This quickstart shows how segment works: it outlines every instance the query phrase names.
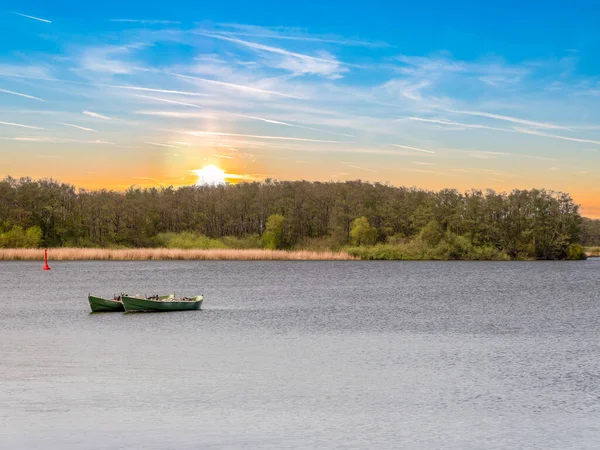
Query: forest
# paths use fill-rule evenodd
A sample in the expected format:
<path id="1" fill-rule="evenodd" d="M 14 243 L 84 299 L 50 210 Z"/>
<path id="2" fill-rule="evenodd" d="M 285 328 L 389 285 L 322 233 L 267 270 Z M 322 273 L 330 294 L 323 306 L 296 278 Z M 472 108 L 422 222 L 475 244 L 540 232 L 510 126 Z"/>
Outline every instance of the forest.
<path id="1" fill-rule="evenodd" d="M 191 248 L 250 248 L 322 250 L 342 250 L 364 259 L 489 259 L 495 260 L 544 259 L 580 259 L 585 257 L 583 246 L 600 245 L 600 220 L 581 218 L 578 206 L 567 193 L 533 189 L 501 193 L 490 190 L 473 190 L 462 192 L 452 189 L 434 191 L 358 181 L 338 182 L 278 181 L 253 182 L 218 186 L 167 187 L 143 189 L 133 186 L 124 192 L 105 190 L 90 191 L 50 179 L 7 178 L 0 181 L 0 248 L 41 247 L 135 248 L 142 247 Z"/>

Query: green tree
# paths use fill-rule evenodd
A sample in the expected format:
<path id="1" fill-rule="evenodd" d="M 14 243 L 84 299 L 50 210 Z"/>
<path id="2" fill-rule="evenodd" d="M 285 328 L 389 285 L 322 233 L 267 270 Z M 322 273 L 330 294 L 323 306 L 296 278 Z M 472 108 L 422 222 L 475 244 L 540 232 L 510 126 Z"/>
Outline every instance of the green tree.
<path id="1" fill-rule="evenodd" d="M 24 237 L 24 246 L 27 248 L 35 248 L 39 247 L 42 241 L 42 229 L 38 226 L 34 226 L 25 230 Z"/>
<path id="2" fill-rule="evenodd" d="M 426 243 L 429 247 L 434 247 L 438 245 L 444 237 L 444 232 L 440 224 L 436 220 L 432 220 L 420 231 L 419 236 L 420 240 Z"/>
<path id="3" fill-rule="evenodd" d="M 281 247 L 283 236 L 285 218 L 278 214 L 273 214 L 267 219 L 265 231 L 263 234 L 263 244 L 264 248 L 269 249 L 276 249 Z"/>
<path id="4" fill-rule="evenodd" d="M 351 242 L 355 245 L 373 245 L 377 240 L 377 230 L 375 227 L 371 226 L 367 217 L 363 216 L 352 221 L 350 229 L 350 234 Z"/>
<path id="5" fill-rule="evenodd" d="M 600 219 L 595 219 L 584 218 L 582 223 L 581 234 L 581 241 L 582 245 L 587 246 L 600 246 Z"/>
<path id="6" fill-rule="evenodd" d="M 36 226 L 31 227 L 25 230 L 21 226 L 15 225 L 10 230 L 0 233 L 0 248 L 35 248 L 39 247 L 42 241 L 42 231 L 40 227 Z"/>

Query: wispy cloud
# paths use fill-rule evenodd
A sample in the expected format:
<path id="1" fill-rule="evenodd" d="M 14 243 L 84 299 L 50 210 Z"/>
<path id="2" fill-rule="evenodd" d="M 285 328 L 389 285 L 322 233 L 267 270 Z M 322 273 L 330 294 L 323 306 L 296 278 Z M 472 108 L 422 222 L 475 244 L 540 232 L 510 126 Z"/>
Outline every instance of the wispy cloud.
<path id="1" fill-rule="evenodd" d="M 399 73 L 424 79 L 437 80 L 451 78 L 459 75 L 472 80 L 477 80 L 491 86 L 514 83 L 518 82 L 531 72 L 530 68 L 522 66 L 512 66 L 499 59 L 492 59 L 473 61 L 463 61 L 452 58 L 447 52 L 425 56 L 418 56 L 400 55 L 396 58 L 402 65 L 396 69 Z"/>
<path id="2" fill-rule="evenodd" d="M 172 100 L 156 97 L 141 95 L 134 94 L 133 96 L 135 97 L 149 99 L 166 103 L 175 104 L 179 105 L 192 107 L 197 108 L 202 108 L 201 106 L 194 104 Z"/>
<path id="3" fill-rule="evenodd" d="M 37 137 L 0 137 L 1 140 L 25 141 L 28 142 L 56 142 L 56 140 L 51 138 Z"/>
<path id="4" fill-rule="evenodd" d="M 547 133 L 533 129 L 523 128 L 519 127 L 507 128 L 492 127 L 484 125 L 463 123 L 439 119 L 430 119 L 415 117 L 406 117 L 399 120 L 408 120 L 452 126 L 458 126 L 464 129 L 486 129 L 504 132 L 524 134 L 563 140 L 575 142 L 588 143 L 596 144 L 600 145 L 600 141 L 586 139 L 582 138 L 565 136 L 552 134 Z M 538 122 L 525 121 L 520 119 L 518 123 L 525 122 L 529 125 L 535 123 L 538 128 L 542 128 L 571 129 L 582 129 L 582 127 L 575 127 L 569 128 L 551 124 L 545 124 Z M 531 158 L 541 159 L 541 157 L 529 156 Z M 527 157 L 525 154 L 520 156 Z M 516 121 L 517 119 L 508 121 Z M 540 126 L 542 125 L 547 125 L 544 127 Z M 476 115 L 480 114 L 472 114 Z M 499 116 L 503 117 L 507 116 Z"/>
<path id="5" fill-rule="evenodd" d="M 421 90 L 431 85 L 430 81 L 424 80 L 416 81 L 414 82 L 410 80 L 400 79 L 402 80 L 394 79 L 383 84 L 382 88 L 388 92 L 401 95 L 413 101 L 421 101 L 423 98 L 421 92 Z"/>
<path id="6" fill-rule="evenodd" d="M 355 137 L 354 135 L 336 132 L 328 130 L 285 122 L 272 119 L 226 111 L 211 110 L 205 113 L 199 112 L 165 111 L 147 111 L 141 110 L 135 112 L 136 114 L 186 119 L 197 119 L 201 118 L 206 119 L 218 119 L 224 117 L 238 117 L 247 119 L 260 121 L 266 123 L 302 129 L 339 136 L 348 137 Z"/>
<path id="7" fill-rule="evenodd" d="M 558 139 L 568 141 L 584 143 L 589 143 L 593 144 L 600 145 L 600 141 L 580 138 L 563 136 L 559 135 L 551 134 L 543 132 L 527 129 L 523 129 L 519 128 L 515 130 L 521 133 L 534 135 L 544 137 Z"/>
<path id="8" fill-rule="evenodd" d="M 322 43 L 349 46 L 372 47 L 370 48 L 385 47 L 390 47 L 389 43 L 370 41 L 359 39 L 351 39 L 335 36 L 316 36 L 308 33 L 304 30 L 296 28 L 278 27 L 273 28 L 256 26 L 239 24 L 219 24 L 223 27 L 230 28 L 224 34 L 237 36 L 241 36 L 272 39 Z"/>
<path id="9" fill-rule="evenodd" d="M 483 125 L 466 123 L 451 121 L 443 119 L 432 119 L 417 117 L 405 117 L 398 120 L 408 120 L 429 123 L 438 124 L 448 126 L 459 127 L 454 129 L 485 129 L 497 131 L 509 132 L 513 132 L 515 130 L 510 129 L 494 127 Z"/>
<path id="10" fill-rule="evenodd" d="M 557 161 L 557 159 L 555 158 L 544 157 L 540 156 L 523 154 L 516 154 L 513 156 L 521 157 L 521 158 L 538 160 L 543 161 L 551 161 L 549 162 Z"/>
<path id="11" fill-rule="evenodd" d="M 44 100 L 40 98 L 33 96 L 17 92 L 3 89 L 0 89 L 0 92 L 13 95 L 22 97 L 35 100 L 42 102 L 44 102 Z"/>
<path id="12" fill-rule="evenodd" d="M 174 73 L 169 74 L 178 77 L 203 83 L 206 83 L 249 93 L 265 95 L 272 95 L 290 98 L 301 99 L 303 98 L 295 95 L 278 92 L 262 89 L 251 86 L 246 85 L 242 85 L 214 80 L 198 77 Z"/>
<path id="13" fill-rule="evenodd" d="M 259 52 L 264 52 L 278 55 L 284 57 L 273 62 L 273 66 L 299 74 L 312 74 L 334 79 L 341 78 L 342 74 L 348 70 L 343 64 L 334 57 L 324 52 L 319 56 L 314 56 L 293 52 L 280 48 L 234 38 L 220 34 L 200 32 L 195 32 L 200 35 L 229 42 L 249 48 Z"/>
<path id="14" fill-rule="evenodd" d="M 353 135 L 335 132 L 330 131 L 317 128 L 309 127 L 290 123 L 259 117 L 240 114 L 235 114 L 236 116 L 243 117 L 268 123 L 290 127 L 292 127 L 325 133 L 335 135 L 347 137 L 354 137 Z"/>
<path id="15" fill-rule="evenodd" d="M 67 139 L 60 139 L 57 141 L 62 142 L 67 142 L 78 143 L 91 144 L 112 145 L 117 145 L 116 143 L 108 141 L 98 139 L 96 140 L 87 140 Z"/>
<path id="16" fill-rule="evenodd" d="M 431 154 L 435 154 L 435 152 L 430 150 L 423 149 L 414 147 L 401 145 L 395 144 L 389 144 L 389 145 L 400 148 L 411 150 L 419 152 Z"/>
<path id="17" fill-rule="evenodd" d="M 418 169 L 404 169 L 410 172 L 421 173 L 433 174 L 442 175 L 446 176 L 446 174 L 430 170 Z"/>
<path id="18" fill-rule="evenodd" d="M 173 94 L 187 96 L 209 97 L 212 95 L 209 94 L 193 92 L 175 90 L 171 90 L 152 88 L 135 86 L 106 85 L 109 87 L 119 89 L 124 89 L 138 91 L 143 91 L 160 93 Z"/>
<path id="19" fill-rule="evenodd" d="M 356 165 L 351 163 L 345 162 L 341 163 L 347 167 L 363 171 L 371 172 L 372 173 L 376 173 L 376 171 L 372 169 Z"/>
<path id="20" fill-rule="evenodd" d="M 566 127 L 561 126 L 550 123 L 539 122 L 501 115 L 477 111 L 453 110 L 448 111 L 452 113 L 484 117 L 487 118 L 521 124 L 538 128 L 557 129 L 566 129 Z"/>
<path id="21" fill-rule="evenodd" d="M 102 140 L 88 140 L 68 139 L 49 137 L 0 137 L 0 140 L 7 140 L 28 142 L 47 143 L 71 143 L 82 144 L 105 145 L 118 145 L 113 142 Z"/>
<path id="22" fill-rule="evenodd" d="M 154 116 L 161 117 L 177 118 L 182 119 L 199 119 L 214 118 L 215 114 L 211 111 L 196 111 L 192 112 L 186 111 L 174 111 L 152 110 L 138 110 L 133 113 L 140 115 Z M 200 106 L 197 107 L 201 108 Z"/>
<path id="23" fill-rule="evenodd" d="M 146 144 L 155 146 L 171 148 L 178 148 L 177 146 L 168 144 L 152 142 L 145 142 Z"/>
<path id="24" fill-rule="evenodd" d="M 16 12 L 13 13 L 13 14 L 27 18 L 42 22 L 47 23 L 53 23 L 49 20 L 37 17 L 24 14 Z"/>
<path id="25" fill-rule="evenodd" d="M 179 131 L 180 133 L 195 136 L 221 136 L 244 137 L 259 139 L 272 140 L 278 140 L 299 141 L 308 142 L 331 143 L 339 144 L 348 143 L 345 141 L 321 140 L 317 139 L 312 139 L 291 137 L 279 136 L 256 135 L 242 134 L 221 132 L 203 131 Z"/>
<path id="26" fill-rule="evenodd" d="M 0 75 L 18 78 L 25 78 L 40 79 L 49 78 L 49 72 L 48 68 L 41 66 L 35 62 L 31 64 L 0 64 Z"/>
<path id="27" fill-rule="evenodd" d="M 513 175 L 509 173 L 504 172 L 500 172 L 492 169 L 468 168 L 458 168 L 456 169 L 450 169 L 450 171 L 454 172 L 467 173 L 471 173 L 489 175 L 504 177 L 513 177 Z"/>
<path id="28" fill-rule="evenodd" d="M 110 120 L 112 119 L 108 117 L 92 111 L 84 110 L 82 114 L 87 115 L 94 118 L 105 120 Z"/>
<path id="29" fill-rule="evenodd" d="M 132 53 L 135 48 L 130 46 L 105 46 L 85 48 L 83 52 L 79 57 L 80 72 L 101 73 L 112 75 L 124 75 L 133 74 L 141 68 L 132 61 Z"/>
<path id="30" fill-rule="evenodd" d="M 464 153 L 472 158 L 479 159 L 495 159 L 501 156 L 509 156 L 512 154 L 505 152 L 488 151 L 472 150 L 453 150 L 460 153 Z"/>
<path id="31" fill-rule="evenodd" d="M 59 124 L 69 127 L 77 129 L 84 131 L 91 132 L 96 132 L 96 130 L 89 128 L 81 126 L 68 123 L 60 122 L 56 122 Z"/>
<path id="32" fill-rule="evenodd" d="M 21 124 L 8 122 L 4 122 L 0 121 L 0 125 L 10 126 L 23 128 L 32 129 L 43 130 L 44 128 L 32 126 Z"/>

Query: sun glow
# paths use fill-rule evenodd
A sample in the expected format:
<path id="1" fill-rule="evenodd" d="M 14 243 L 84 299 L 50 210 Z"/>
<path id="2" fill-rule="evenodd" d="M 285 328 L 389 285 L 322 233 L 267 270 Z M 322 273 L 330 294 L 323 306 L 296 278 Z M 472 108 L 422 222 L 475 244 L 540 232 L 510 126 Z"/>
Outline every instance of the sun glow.
<path id="1" fill-rule="evenodd" d="M 225 184 L 225 180 L 226 176 L 225 171 L 214 165 L 209 165 L 197 170 L 192 171 L 199 177 L 195 185 L 218 185 Z"/>

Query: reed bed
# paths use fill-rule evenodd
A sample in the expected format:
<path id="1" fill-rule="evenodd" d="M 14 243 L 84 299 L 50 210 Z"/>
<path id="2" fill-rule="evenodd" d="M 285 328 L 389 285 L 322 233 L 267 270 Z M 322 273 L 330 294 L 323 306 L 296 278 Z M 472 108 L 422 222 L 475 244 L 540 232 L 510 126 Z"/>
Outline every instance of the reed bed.
<path id="1" fill-rule="evenodd" d="M 344 252 L 322 251 L 311 251 L 299 250 L 295 251 L 254 249 L 181 249 L 159 248 L 115 249 L 73 248 L 55 248 L 47 250 L 49 261 L 98 260 L 132 261 L 149 260 L 354 260 L 359 259 Z M 43 249 L 0 249 L 0 260 L 43 260 Z"/>
<path id="2" fill-rule="evenodd" d="M 600 247 L 587 247 L 585 250 L 588 257 L 600 257 Z"/>

